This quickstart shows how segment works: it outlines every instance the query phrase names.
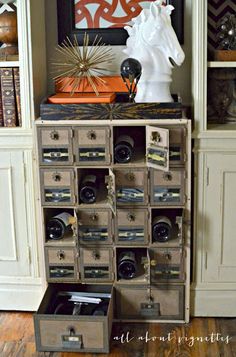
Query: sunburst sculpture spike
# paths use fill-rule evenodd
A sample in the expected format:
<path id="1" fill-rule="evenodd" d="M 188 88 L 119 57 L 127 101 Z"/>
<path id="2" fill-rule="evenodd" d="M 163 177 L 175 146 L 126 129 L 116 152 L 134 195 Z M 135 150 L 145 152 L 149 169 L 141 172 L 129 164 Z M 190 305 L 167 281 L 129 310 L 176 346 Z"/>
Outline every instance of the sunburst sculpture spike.
<path id="1" fill-rule="evenodd" d="M 96 35 L 90 48 L 89 47 L 89 35 L 85 32 L 83 40 L 83 45 L 82 50 L 79 46 L 77 39 L 75 35 L 73 41 L 68 37 L 64 40 L 62 44 L 56 47 L 57 52 L 63 57 L 63 61 L 55 62 L 51 63 L 58 68 L 53 72 L 56 74 L 53 79 L 59 83 L 64 82 L 62 90 L 68 85 L 72 87 L 71 94 L 73 95 L 82 82 L 82 89 L 84 89 L 86 82 L 91 86 L 96 95 L 100 95 L 97 89 L 98 84 L 105 85 L 105 81 L 99 77 L 109 70 L 106 65 L 111 64 L 114 59 L 114 55 L 111 47 L 102 42 L 102 38 Z M 62 78 L 66 76 L 69 77 L 65 80 Z"/>

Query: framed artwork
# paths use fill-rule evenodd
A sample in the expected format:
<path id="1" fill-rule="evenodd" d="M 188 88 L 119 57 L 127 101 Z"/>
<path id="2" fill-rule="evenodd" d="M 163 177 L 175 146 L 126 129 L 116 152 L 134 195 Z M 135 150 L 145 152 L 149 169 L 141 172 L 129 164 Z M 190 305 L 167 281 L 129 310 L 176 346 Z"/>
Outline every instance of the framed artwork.
<path id="1" fill-rule="evenodd" d="M 58 42 L 61 43 L 67 36 L 71 38 L 76 34 L 79 44 L 83 43 L 84 31 L 89 34 L 91 44 L 96 35 L 100 35 L 106 44 L 117 45 L 125 45 L 128 36 L 126 31 L 124 30 L 124 26 L 128 24 L 131 19 L 139 15 L 139 14 L 143 8 L 147 8 L 152 0 L 142 1 L 144 0 L 57 0 L 58 24 Z M 180 43 L 182 44 L 184 39 L 184 0 L 166 0 L 167 4 L 172 4 L 175 8 L 172 14 L 172 23 Z"/>

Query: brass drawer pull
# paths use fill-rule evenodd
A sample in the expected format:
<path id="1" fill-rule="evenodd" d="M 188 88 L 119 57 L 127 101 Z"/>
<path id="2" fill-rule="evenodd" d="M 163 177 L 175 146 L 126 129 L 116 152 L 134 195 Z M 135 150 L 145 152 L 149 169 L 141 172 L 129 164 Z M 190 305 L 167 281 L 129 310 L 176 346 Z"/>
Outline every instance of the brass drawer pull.
<path id="1" fill-rule="evenodd" d="M 155 131 L 154 130 L 151 134 L 151 141 L 156 142 L 154 143 L 159 143 L 161 140 L 161 136 L 159 132 Z"/>
<path id="2" fill-rule="evenodd" d="M 90 220 L 92 220 L 94 222 L 98 221 L 98 214 L 94 213 L 96 214 L 91 214 L 90 216 Z"/>
<path id="3" fill-rule="evenodd" d="M 100 255 L 99 252 L 95 251 L 93 251 L 92 254 L 93 259 L 95 260 L 99 260 L 100 259 Z"/>
<path id="4" fill-rule="evenodd" d="M 96 133 L 96 132 L 92 130 L 88 132 L 87 135 L 88 139 L 92 140 L 96 140 L 96 136 L 97 138 Z"/>
<path id="5" fill-rule="evenodd" d="M 50 133 L 50 138 L 53 140 L 59 140 L 59 133 L 55 130 Z"/>
<path id="6" fill-rule="evenodd" d="M 166 181 L 172 181 L 173 178 L 171 173 L 169 172 L 163 174 L 163 179 Z"/>
<path id="7" fill-rule="evenodd" d="M 130 212 L 127 214 L 127 218 L 129 222 L 134 222 L 136 218 L 135 214 Z"/>
<path id="8" fill-rule="evenodd" d="M 69 335 L 71 336 L 75 335 L 75 328 L 73 327 L 68 327 Z"/>
<path id="9" fill-rule="evenodd" d="M 61 250 L 60 249 L 57 253 L 57 258 L 58 256 L 59 260 L 64 260 L 65 258 L 65 252 Z"/>
<path id="10" fill-rule="evenodd" d="M 153 267 L 155 267 L 157 265 L 157 261 L 153 259 L 153 260 L 150 261 L 150 265 Z"/>
<path id="11" fill-rule="evenodd" d="M 170 253 L 166 253 L 165 256 L 166 261 L 167 260 L 171 260 L 172 258 L 171 254 Z"/>
<path id="12" fill-rule="evenodd" d="M 131 172 L 130 172 L 126 174 L 126 179 L 131 182 L 135 180 L 135 175 Z"/>
<path id="13" fill-rule="evenodd" d="M 52 177 L 55 182 L 60 182 L 62 178 L 60 173 L 53 173 Z"/>

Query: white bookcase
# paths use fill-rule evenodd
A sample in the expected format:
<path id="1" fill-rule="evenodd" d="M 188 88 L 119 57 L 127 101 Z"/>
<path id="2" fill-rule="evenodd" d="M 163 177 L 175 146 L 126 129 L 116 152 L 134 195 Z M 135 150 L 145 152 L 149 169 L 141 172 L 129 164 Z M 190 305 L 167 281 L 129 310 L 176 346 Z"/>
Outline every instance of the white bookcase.
<path id="1" fill-rule="evenodd" d="M 22 112 L 22 127 L 8 128 L 0 127 L 0 215 L 1 237 L 0 272 L 0 310 L 35 310 L 42 295 L 43 283 L 40 272 L 39 259 L 40 250 L 37 246 L 37 237 L 39 233 L 37 229 L 37 206 L 38 200 L 37 178 L 35 171 L 34 139 L 33 122 L 35 118 L 35 109 L 46 92 L 45 40 L 44 11 L 44 1 L 17 0 L 18 35 L 19 61 L 0 62 L 0 67 L 20 67 L 21 108 Z"/>
<path id="2" fill-rule="evenodd" d="M 236 179 L 236 124 L 209 124 L 207 116 L 207 72 L 213 69 L 236 68 L 236 62 L 218 62 L 208 58 L 207 51 L 207 19 L 208 1 L 204 0 L 193 1 L 193 86 L 194 116 L 195 122 L 194 141 L 195 179 L 194 210 L 194 253 L 192 295 L 192 314 L 196 316 L 236 316 L 236 262 L 235 258 L 236 252 L 236 222 L 234 213 L 236 209 L 236 189 L 235 185 Z"/>

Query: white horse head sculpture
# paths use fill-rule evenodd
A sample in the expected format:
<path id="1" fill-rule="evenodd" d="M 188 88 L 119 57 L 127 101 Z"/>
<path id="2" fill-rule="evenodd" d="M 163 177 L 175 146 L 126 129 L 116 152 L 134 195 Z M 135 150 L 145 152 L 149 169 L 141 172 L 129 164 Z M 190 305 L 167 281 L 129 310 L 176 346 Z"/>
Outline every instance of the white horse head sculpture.
<path id="1" fill-rule="evenodd" d="M 142 64 L 142 74 L 137 87 L 137 93 L 135 99 L 136 102 L 169 102 L 173 101 L 170 92 L 170 86 L 173 66 L 169 59 L 172 59 L 179 67 L 184 60 L 185 56 L 172 26 L 170 15 L 174 8 L 172 5 L 162 5 L 162 0 L 158 0 L 150 4 L 150 9 L 143 9 L 139 16 L 132 20 L 133 26 L 126 26 L 125 28 L 129 35 L 126 43 L 127 47 L 124 51 L 130 57 L 137 59 Z"/>

